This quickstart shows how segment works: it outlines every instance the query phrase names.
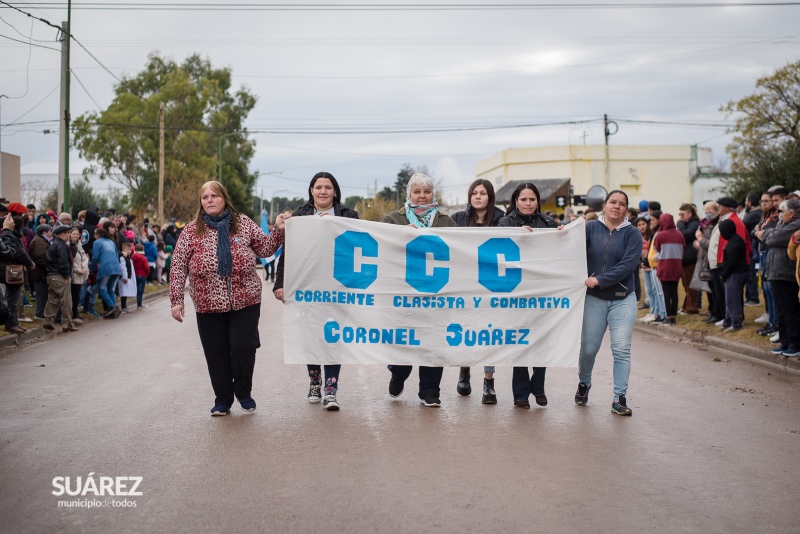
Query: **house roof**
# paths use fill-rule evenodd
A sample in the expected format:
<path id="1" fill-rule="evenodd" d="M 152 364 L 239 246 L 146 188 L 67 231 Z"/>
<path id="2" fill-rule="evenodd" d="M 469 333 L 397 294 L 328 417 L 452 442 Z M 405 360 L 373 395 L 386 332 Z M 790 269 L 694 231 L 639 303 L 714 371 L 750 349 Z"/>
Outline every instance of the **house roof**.
<path id="1" fill-rule="evenodd" d="M 557 196 L 564 196 L 569 195 L 570 178 L 560 178 L 558 179 L 513 180 L 508 182 L 499 189 L 496 193 L 496 204 L 510 204 L 513 193 L 520 184 L 527 183 L 533 183 L 539 191 L 540 195 L 540 202 L 544 204 L 549 202 Z"/>

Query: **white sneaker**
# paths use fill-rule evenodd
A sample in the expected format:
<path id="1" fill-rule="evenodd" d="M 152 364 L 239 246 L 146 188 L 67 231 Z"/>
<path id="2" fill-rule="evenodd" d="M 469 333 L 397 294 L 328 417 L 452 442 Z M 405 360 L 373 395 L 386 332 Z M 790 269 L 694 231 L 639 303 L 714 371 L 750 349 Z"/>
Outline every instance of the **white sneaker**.
<path id="1" fill-rule="evenodd" d="M 329 394 L 324 397 L 323 402 L 323 408 L 327 410 L 334 411 L 339 410 L 339 406 L 336 399 L 335 395 Z"/>
<path id="2" fill-rule="evenodd" d="M 32 323 L 33 321 L 33 319 L 26 317 L 21 317 L 17 320 L 20 322 L 28 323 Z"/>
<path id="3" fill-rule="evenodd" d="M 761 316 L 754 320 L 754 323 L 759 324 L 765 324 L 769 322 L 769 317 L 768 313 L 765 313 L 761 315 Z"/>
<path id="4" fill-rule="evenodd" d="M 653 314 L 648 314 L 642 321 L 646 323 L 651 323 L 655 321 L 658 317 L 657 315 Z"/>
<path id="5" fill-rule="evenodd" d="M 774 343 L 778 343 L 780 340 L 780 336 L 779 332 L 777 333 L 775 333 L 770 339 L 771 342 Z"/>
<path id="6" fill-rule="evenodd" d="M 644 316 L 638 319 L 641 322 L 646 322 L 651 316 L 651 314 L 649 313 Z"/>
<path id="7" fill-rule="evenodd" d="M 318 383 L 311 383 L 309 387 L 308 397 L 308 402 L 313 404 L 315 403 L 319 403 L 321 399 L 321 390 L 322 386 L 321 383 L 317 384 Z"/>
<path id="8" fill-rule="evenodd" d="M 715 326 L 723 326 L 724 322 L 724 318 L 723 320 L 721 320 L 715 323 Z"/>

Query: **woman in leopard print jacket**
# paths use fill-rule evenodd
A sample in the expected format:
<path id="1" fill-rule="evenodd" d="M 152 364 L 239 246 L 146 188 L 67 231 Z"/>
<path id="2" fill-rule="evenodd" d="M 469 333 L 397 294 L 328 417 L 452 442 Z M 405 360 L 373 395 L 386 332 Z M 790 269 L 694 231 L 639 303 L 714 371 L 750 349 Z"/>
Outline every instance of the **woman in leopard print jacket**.
<path id="1" fill-rule="evenodd" d="M 258 330 L 262 289 L 262 283 L 255 269 L 257 257 L 270 257 L 284 242 L 284 221 L 290 215 L 278 215 L 276 222 L 276 231 L 267 235 L 250 219 L 234 210 L 224 185 L 212 180 L 200 188 L 200 206 L 195 220 L 187 225 L 179 237 L 172 257 L 170 287 L 170 296 L 173 319 L 183 323 L 184 311 L 184 286 L 188 274 L 190 291 L 196 313 L 199 333 L 216 399 L 211 415 L 227 415 L 236 396 L 245 412 L 254 412 L 256 404 L 251 395 L 256 350 L 260 345 Z"/>

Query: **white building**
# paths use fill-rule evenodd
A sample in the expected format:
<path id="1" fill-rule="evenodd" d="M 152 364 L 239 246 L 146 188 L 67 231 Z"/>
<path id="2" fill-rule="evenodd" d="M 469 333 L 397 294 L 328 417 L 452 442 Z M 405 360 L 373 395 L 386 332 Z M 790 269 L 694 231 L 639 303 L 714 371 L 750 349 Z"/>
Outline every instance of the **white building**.
<path id="1" fill-rule="evenodd" d="M 619 189 L 628 194 L 631 207 L 638 207 L 639 200 L 656 200 L 661 203 L 663 211 L 676 214 L 680 205 L 690 201 L 700 207 L 703 201 L 720 197 L 723 175 L 708 173 L 714 163 L 711 148 L 700 148 L 694 145 L 581 145 L 506 149 L 480 162 L 476 166 L 477 177 L 491 181 L 497 190 L 510 181 L 532 181 L 550 179 L 569 179 L 575 195 L 584 195 L 592 185 L 601 185 L 608 190 Z"/>

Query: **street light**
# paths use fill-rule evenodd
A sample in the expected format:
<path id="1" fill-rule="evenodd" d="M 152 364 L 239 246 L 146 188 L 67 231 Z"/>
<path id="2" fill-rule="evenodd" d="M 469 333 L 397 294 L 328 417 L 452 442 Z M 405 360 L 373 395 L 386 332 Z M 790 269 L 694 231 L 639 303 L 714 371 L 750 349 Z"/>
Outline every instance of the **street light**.
<path id="1" fill-rule="evenodd" d="M 283 171 L 266 171 L 268 172 L 258 173 L 256 176 L 257 180 L 262 176 L 272 175 L 275 176 L 281 176 L 283 173 Z M 263 205 L 264 201 L 263 196 L 263 189 L 262 187 L 260 197 L 261 205 L 260 209 L 263 210 Z"/>
<path id="2" fill-rule="evenodd" d="M 231 133 L 224 134 L 219 137 L 218 146 L 218 180 L 221 184 L 222 180 L 222 142 L 224 138 L 230 136 L 238 134 L 240 132 L 229 132 Z"/>
<path id="3" fill-rule="evenodd" d="M 274 214 L 275 208 L 275 197 L 277 193 L 285 192 L 289 192 L 292 191 L 288 189 L 284 189 L 282 190 L 278 190 L 273 192 L 272 195 L 270 214 L 269 214 L 272 219 L 273 223 L 274 222 L 276 218 Z"/>

